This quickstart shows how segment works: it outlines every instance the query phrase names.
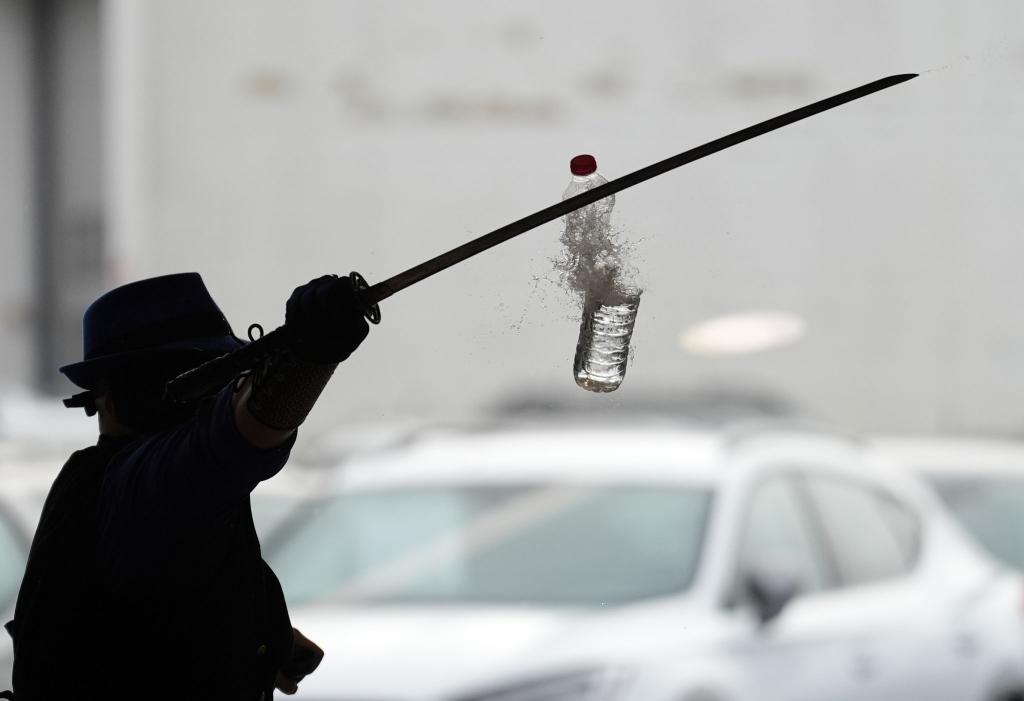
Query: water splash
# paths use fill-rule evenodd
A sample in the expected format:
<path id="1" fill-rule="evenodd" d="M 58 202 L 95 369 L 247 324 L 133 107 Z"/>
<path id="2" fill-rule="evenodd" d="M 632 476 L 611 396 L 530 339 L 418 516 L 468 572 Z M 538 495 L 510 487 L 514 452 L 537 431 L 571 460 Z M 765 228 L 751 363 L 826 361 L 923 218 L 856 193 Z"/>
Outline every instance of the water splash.
<path id="1" fill-rule="evenodd" d="M 597 208 L 590 206 L 567 215 L 561 238 L 562 252 L 552 261 L 562 287 L 576 298 L 582 308 L 586 299 L 599 300 L 605 304 L 619 304 L 638 295 L 640 291 L 637 269 L 631 261 L 634 245 L 626 241 L 621 230 L 614 229 Z"/>

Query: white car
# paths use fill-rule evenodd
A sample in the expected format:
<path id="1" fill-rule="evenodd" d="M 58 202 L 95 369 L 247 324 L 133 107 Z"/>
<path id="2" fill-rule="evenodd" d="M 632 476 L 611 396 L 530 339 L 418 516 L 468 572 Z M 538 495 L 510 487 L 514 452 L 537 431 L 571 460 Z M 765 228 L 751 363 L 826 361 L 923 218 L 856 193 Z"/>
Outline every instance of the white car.
<path id="1" fill-rule="evenodd" d="M 10 506 L 0 497 L 0 626 L 12 619 L 14 606 L 28 554 L 30 535 L 18 522 L 13 514 Z M 0 627 L 0 692 L 11 687 L 11 673 L 13 661 L 13 652 L 10 638 L 6 630 Z"/>
<path id="2" fill-rule="evenodd" d="M 47 461 L 36 456 L 12 455 L 8 447 L 0 445 L 0 626 L 12 619 L 15 600 L 22 581 L 32 536 L 49 486 L 60 463 Z M 6 630 L 0 627 L 0 690 L 10 689 L 13 660 L 12 642 Z"/>
<path id="3" fill-rule="evenodd" d="M 921 475 L 934 488 L 948 508 L 979 543 L 1001 562 L 1024 573 L 1024 443 L 1018 441 L 983 438 L 949 437 L 890 438 L 876 440 L 878 447 Z"/>
<path id="4" fill-rule="evenodd" d="M 573 701 L 897 700 L 1010 701 L 1024 690 L 1022 582 L 976 549 L 926 488 L 851 439 L 796 429 L 747 429 L 721 433 L 662 426 L 553 425 L 440 433 L 348 461 L 304 521 L 293 521 L 278 547 L 264 550 L 292 602 L 292 623 L 327 651 L 320 669 L 302 682 L 297 698 L 330 700 Z"/>

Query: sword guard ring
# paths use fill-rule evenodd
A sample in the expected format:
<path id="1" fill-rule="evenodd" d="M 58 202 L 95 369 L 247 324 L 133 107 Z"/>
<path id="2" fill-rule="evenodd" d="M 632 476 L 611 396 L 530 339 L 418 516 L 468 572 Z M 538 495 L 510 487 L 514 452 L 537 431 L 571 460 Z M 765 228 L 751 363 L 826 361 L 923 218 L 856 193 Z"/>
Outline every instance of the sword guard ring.
<path id="1" fill-rule="evenodd" d="M 362 291 L 369 289 L 369 285 L 365 279 L 360 273 L 354 271 L 349 274 L 349 278 L 357 298 Z M 381 320 L 381 312 L 378 304 L 371 305 L 362 307 L 363 314 L 368 321 L 373 324 L 379 324 Z"/>

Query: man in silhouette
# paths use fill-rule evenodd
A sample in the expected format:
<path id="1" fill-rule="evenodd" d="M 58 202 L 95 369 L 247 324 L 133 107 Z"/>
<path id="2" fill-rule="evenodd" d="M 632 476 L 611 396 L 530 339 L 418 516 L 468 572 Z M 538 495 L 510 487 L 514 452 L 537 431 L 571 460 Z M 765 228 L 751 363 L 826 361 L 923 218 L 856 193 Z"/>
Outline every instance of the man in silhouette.
<path id="1" fill-rule="evenodd" d="M 291 627 L 280 584 L 262 558 L 248 498 L 254 487 L 283 468 L 300 426 L 338 364 L 358 347 L 369 332 L 348 277 L 324 276 L 296 289 L 286 304 L 287 349 L 268 358 L 250 374 L 195 402 L 177 405 L 164 397 L 164 383 L 183 371 L 241 345 L 196 272 L 153 278 L 121 286 L 96 300 L 83 316 L 85 359 L 60 370 L 85 391 L 64 402 L 99 416 L 98 444 L 73 454 L 52 485 L 37 527 L 10 631 L 14 642 L 14 691 L 17 701 L 80 699 L 149 699 L 180 698 L 268 701 L 276 688 L 290 695 L 319 662 L 323 651 Z"/>

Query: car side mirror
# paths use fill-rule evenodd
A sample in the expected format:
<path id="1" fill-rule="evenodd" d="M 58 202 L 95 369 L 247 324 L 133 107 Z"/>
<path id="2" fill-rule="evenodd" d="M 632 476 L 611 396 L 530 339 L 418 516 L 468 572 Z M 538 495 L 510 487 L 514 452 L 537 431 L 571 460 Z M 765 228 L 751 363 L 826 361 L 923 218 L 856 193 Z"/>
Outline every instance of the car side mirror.
<path id="1" fill-rule="evenodd" d="M 765 626 L 780 615 L 785 608 L 796 596 L 799 592 L 800 586 L 798 578 L 790 574 L 760 569 L 749 572 L 743 579 L 743 584 L 747 600 L 751 603 L 756 613 L 760 626 Z"/>

